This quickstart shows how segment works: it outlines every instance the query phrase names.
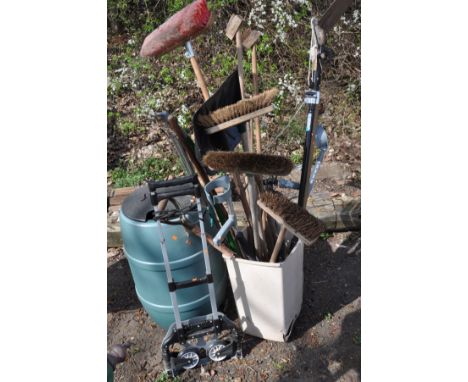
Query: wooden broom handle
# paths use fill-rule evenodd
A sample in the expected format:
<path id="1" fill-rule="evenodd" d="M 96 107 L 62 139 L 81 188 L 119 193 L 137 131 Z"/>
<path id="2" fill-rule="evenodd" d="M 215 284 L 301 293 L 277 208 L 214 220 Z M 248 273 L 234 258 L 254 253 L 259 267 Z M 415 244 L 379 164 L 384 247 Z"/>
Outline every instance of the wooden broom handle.
<path id="1" fill-rule="evenodd" d="M 286 228 L 283 226 L 282 226 L 275 244 L 270 260 L 271 263 L 275 263 L 276 262 L 285 237 L 286 232 Z"/>
<path id="2" fill-rule="evenodd" d="M 168 124 L 171 129 L 175 134 L 180 143 L 187 155 L 197 175 L 201 185 L 204 187 L 209 181 L 208 175 L 206 173 L 200 163 L 195 156 L 194 152 L 189 148 L 187 144 L 183 133 L 175 118 L 171 115 L 169 115 L 168 120 Z"/>
<path id="3" fill-rule="evenodd" d="M 252 225 L 251 214 L 250 208 L 248 203 L 246 194 L 239 174 L 237 171 L 233 171 L 232 174 L 233 179 L 236 187 L 239 191 L 239 194 L 243 208 L 247 219 L 250 227 Z"/>
<path id="4" fill-rule="evenodd" d="M 256 48 L 256 44 L 254 44 L 252 48 L 252 70 L 253 90 L 253 94 L 256 95 L 258 94 L 258 80 L 257 65 Z M 260 122 L 258 117 L 254 119 L 255 123 L 255 133 L 256 151 L 257 153 L 261 153 L 260 132 Z"/>
<path id="5" fill-rule="evenodd" d="M 236 32 L 236 44 L 237 52 L 238 70 L 239 82 L 241 94 L 241 99 L 245 99 L 244 87 L 244 83 L 243 60 L 243 50 L 242 43 L 241 34 L 240 30 Z"/>
<path id="6" fill-rule="evenodd" d="M 201 89 L 203 95 L 204 101 L 207 101 L 209 97 L 209 94 L 204 76 L 201 70 L 195 57 L 191 57 L 190 60 L 193 69 L 199 86 Z"/>
<path id="7" fill-rule="evenodd" d="M 213 240 L 213 239 L 210 235 L 206 233 L 205 235 L 208 243 L 209 244 L 214 248 L 223 254 L 224 256 L 229 257 L 234 257 L 237 255 L 225 245 L 224 244 L 216 245 Z M 201 232 L 199 227 L 198 226 L 194 226 L 194 227 L 190 229 L 192 233 L 199 237 L 201 237 Z"/>

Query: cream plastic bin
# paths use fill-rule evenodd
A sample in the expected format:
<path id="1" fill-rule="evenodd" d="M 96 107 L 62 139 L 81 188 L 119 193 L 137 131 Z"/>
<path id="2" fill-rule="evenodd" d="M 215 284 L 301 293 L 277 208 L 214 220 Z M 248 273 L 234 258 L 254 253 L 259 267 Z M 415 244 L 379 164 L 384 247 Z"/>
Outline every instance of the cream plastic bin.
<path id="1" fill-rule="evenodd" d="M 241 324 L 242 330 L 248 334 L 269 340 L 286 342 L 291 334 L 293 326 L 301 310 L 303 295 L 303 255 L 304 247 L 303 242 L 299 241 L 290 254 L 282 263 L 270 263 L 246 260 L 233 257 L 223 256 L 226 263 Z"/>

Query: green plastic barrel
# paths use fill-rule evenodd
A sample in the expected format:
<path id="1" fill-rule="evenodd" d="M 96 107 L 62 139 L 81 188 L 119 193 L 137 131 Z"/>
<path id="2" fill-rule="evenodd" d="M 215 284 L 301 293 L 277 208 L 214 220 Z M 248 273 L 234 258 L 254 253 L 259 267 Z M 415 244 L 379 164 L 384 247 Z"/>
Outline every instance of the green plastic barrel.
<path id="1" fill-rule="evenodd" d="M 166 329 L 175 321 L 169 293 L 160 242 L 160 234 L 156 223 L 153 219 L 153 207 L 150 202 L 147 185 L 136 190 L 124 200 L 120 214 L 120 222 L 125 254 L 128 260 L 135 285 L 136 293 L 145 310 L 157 324 Z M 181 225 L 162 224 L 163 232 L 165 238 L 173 277 L 175 281 L 189 280 L 195 277 L 201 277 L 205 275 L 205 266 L 203 258 L 201 239 L 189 232 Z M 211 313 L 207 284 L 203 284 L 194 287 L 182 289 L 176 291 L 177 300 L 182 320 Z M 227 274 L 224 262 L 220 253 L 209 246 L 210 261 L 218 306 L 224 301 L 227 281 Z M 210 213 L 205 212 L 205 230 L 214 237 L 216 230 L 210 218 Z M 190 202 L 190 198 L 180 197 L 175 199 L 182 207 Z M 188 214 L 187 219 L 194 223 L 198 221 L 196 211 Z M 169 202 L 167 209 L 174 209 L 173 204 Z"/>

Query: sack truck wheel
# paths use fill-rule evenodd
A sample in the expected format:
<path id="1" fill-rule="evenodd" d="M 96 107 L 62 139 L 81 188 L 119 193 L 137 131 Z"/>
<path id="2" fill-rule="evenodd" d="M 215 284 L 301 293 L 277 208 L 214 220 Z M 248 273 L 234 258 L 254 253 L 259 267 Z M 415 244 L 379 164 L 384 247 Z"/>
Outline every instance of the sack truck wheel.
<path id="1" fill-rule="evenodd" d="M 218 362 L 222 361 L 227 358 L 227 354 L 221 355 L 217 355 L 217 353 L 225 348 L 227 346 L 223 343 L 221 342 L 214 342 L 216 343 L 212 344 L 210 348 L 209 347 L 208 355 L 210 359 L 216 362 Z"/>
<path id="2" fill-rule="evenodd" d="M 195 368 L 198 364 L 200 360 L 199 354 L 198 354 L 197 350 L 192 348 L 188 348 L 180 352 L 177 356 L 177 358 L 182 359 L 188 359 L 190 360 L 190 364 L 182 367 L 185 369 L 190 369 Z"/>

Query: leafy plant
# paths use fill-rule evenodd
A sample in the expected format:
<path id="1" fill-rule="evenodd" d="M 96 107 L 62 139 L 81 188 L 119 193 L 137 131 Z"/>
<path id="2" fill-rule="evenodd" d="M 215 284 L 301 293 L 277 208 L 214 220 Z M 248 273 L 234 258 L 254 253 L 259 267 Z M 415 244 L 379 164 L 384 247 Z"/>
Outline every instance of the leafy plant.
<path id="1" fill-rule="evenodd" d="M 282 360 L 278 362 L 273 362 L 274 367 L 278 370 L 280 371 L 284 369 L 287 365 L 287 361 L 286 360 Z"/>
<path id="2" fill-rule="evenodd" d="M 333 233 L 329 232 L 324 232 L 320 234 L 320 239 L 323 240 L 327 240 L 329 238 L 334 236 Z"/>
<path id="3" fill-rule="evenodd" d="M 168 372 L 164 372 L 160 374 L 159 374 L 157 378 L 154 382 L 171 382 L 169 381 L 175 382 L 179 382 L 181 381 L 180 377 L 177 376 L 173 378 L 169 377 L 170 376 L 166 373 Z"/>
<path id="4" fill-rule="evenodd" d="M 294 164 L 301 164 L 303 159 L 303 151 L 301 150 L 296 150 L 291 153 L 291 157 L 290 158 Z"/>
<path id="5" fill-rule="evenodd" d="M 353 343 L 357 345 L 361 345 L 361 337 L 360 333 L 355 333 L 352 338 Z"/>
<path id="6" fill-rule="evenodd" d="M 166 85 L 172 85 L 174 81 L 174 79 L 172 76 L 171 70 L 167 67 L 163 67 L 159 73 L 159 74 Z"/>
<path id="7" fill-rule="evenodd" d="M 168 156 L 163 158 L 148 158 L 138 165 L 130 165 L 127 169 L 123 166 L 117 167 L 111 171 L 111 175 L 112 181 L 116 188 L 132 186 L 138 186 L 148 179 L 162 179 L 171 174 L 177 174 L 181 172 L 181 166 L 178 160 L 173 156 Z"/>
<path id="8" fill-rule="evenodd" d="M 133 121 L 128 119 L 120 119 L 118 123 L 117 124 L 117 128 L 123 133 L 127 135 L 141 131 L 141 127 L 140 129 L 137 124 Z"/>

